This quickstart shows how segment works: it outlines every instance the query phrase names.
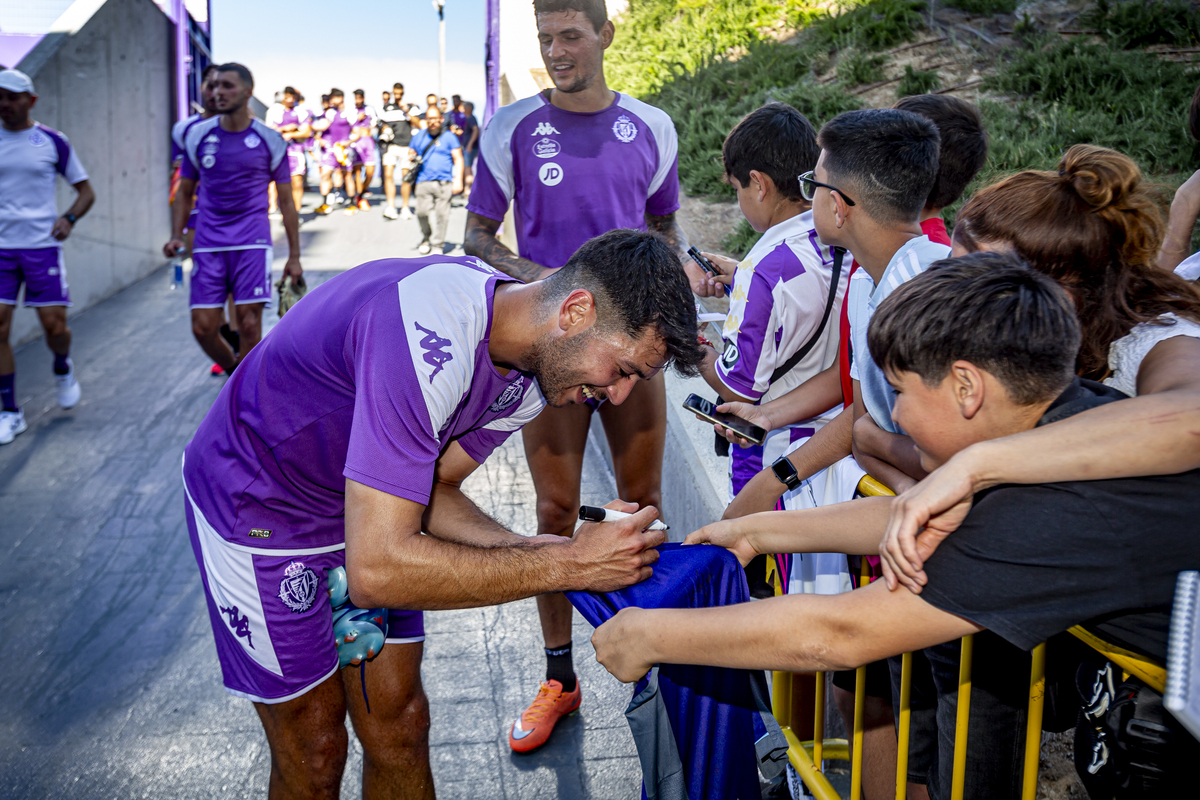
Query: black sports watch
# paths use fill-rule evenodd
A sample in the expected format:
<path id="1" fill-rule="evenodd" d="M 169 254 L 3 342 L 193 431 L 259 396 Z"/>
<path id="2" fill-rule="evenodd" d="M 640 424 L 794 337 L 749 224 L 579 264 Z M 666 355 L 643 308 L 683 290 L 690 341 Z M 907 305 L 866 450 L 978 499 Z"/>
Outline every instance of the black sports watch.
<path id="1" fill-rule="evenodd" d="M 61 216 L 65 219 L 73 226 L 76 224 L 78 218 L 74 214 L 66 213 Z"/>
<path id="2" fill-rule="evenodd" d="M 799 487 L 801 483 L 796 469 L 786 456 L 782 456 L 772 464 L 771 469 L 780 482 L 784 484 L 789 491 L 793 491 Z"/>

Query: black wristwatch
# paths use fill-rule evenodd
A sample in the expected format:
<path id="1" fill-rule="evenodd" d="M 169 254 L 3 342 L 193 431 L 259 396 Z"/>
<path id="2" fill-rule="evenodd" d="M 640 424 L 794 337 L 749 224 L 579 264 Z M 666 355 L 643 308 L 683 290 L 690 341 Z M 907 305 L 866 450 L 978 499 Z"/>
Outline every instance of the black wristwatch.
<path id="1" fill-rule="evenodd" d="M 73 227 L 76 223 L 78 218 L 73 214 L 67 213 L 62 215 L 62 218 L 66 219 Z"/>
<path id="2" fill-rule="evenodd" d="M 775 475 L 786 487 L 790 491 L 797 489 L 801 483 L 796 469 L 786 456 L 782 456 L 772 464 L 771 468 Z"/>

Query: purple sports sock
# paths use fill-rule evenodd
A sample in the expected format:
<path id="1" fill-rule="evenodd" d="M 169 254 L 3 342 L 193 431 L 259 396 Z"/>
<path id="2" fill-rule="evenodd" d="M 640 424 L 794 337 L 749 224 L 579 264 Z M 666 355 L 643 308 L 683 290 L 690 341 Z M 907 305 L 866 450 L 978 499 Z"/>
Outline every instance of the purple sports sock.
<path id="1" fill-rule="evenodd" d="M 69 354 L 55 354 L 53 370 L 56 375 L 65 375 L 70 371 L 70 367 L 68 363 Z"/>
<path id="2" fill-rule="evenodd" d="M 5 411 L 17 411 L 18 407 L 15 401 L 15 373 L 11 373 L 6 375 L 0 375 L 0 403 Z"/>

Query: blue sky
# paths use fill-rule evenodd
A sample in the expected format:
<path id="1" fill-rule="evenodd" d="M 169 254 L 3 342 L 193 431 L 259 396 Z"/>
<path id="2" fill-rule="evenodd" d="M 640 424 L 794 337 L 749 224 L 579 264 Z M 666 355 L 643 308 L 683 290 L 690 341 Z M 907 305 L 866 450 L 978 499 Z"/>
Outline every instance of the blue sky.
<path id="1" fill-rule="evenodd" d="M 437 88 L 438 32 L 437 14 L 428 0 L 212 0 L 212 29 L 214 56 L 218 61 L 241 61 L 256 75 L 256 96 L 269 103 L 274 92 L 287 84 L 294 85 L 316 106 L 320 95 L 335 86 L 349 94 L 353 89 L 364 88 L 370 103 L 378 104 L 381 90 L 398 80 L 405 84 L 407 101 L 415 102 Z M 447 64 L 444 92 L 475 101 L 480 118 L 484 95 L 484 0 L 446 0 Z"/>

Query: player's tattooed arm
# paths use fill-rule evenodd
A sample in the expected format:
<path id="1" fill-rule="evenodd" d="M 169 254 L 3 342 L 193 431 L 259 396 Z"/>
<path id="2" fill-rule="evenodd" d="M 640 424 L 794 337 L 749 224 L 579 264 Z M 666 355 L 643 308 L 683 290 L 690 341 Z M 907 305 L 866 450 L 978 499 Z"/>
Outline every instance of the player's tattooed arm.
<path id="1" fill-rule="evenodd" d="M 515 254 L 495 236 L 501 222 L 469 211 L 464 238 L 464 252 L 468 255 L 476 256 L 502 272 L 526 282 L 537 281 L 551 274 L 552 270 Z"/>
<path id="2" fill-rule="evenodd" d="M 647 228 L 658 233 L 675 249 L 695 294 L 701 297 L 715 296 L 720 298 L 724 293 L 724 285 L 707 274 L 686 254 L 689 247 L 687 239 L 678 222 L 675 213 L 664 215 L 656 215 L 646 212 L 645 217 Z"/>

